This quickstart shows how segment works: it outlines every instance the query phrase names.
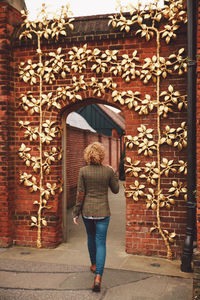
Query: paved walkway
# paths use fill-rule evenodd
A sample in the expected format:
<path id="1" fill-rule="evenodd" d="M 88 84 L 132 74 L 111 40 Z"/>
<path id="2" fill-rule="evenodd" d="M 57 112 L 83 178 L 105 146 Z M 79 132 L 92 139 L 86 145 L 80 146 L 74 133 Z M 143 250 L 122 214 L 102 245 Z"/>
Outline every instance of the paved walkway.
<path id="1" fill-rule="evenodd" d="M 71 221 L 70 210 L 68 221 L 68 242 L 59 246 L 55 249 L 41 249 L 21 247 L 14 247 L 7 249 L 0 248 L 0 300 L 80 300 L 147 300 L 192 300 L 192 274 L 184 273 L 180 272 L 180 261 L 169 261 L 165 259 L 129 255 L 124 251 L 125 221 L 125 203 L 123 191 L 122 185 L 118 196 L 114 195 L 110 195 L 110 200 L 112 215 L 111 222 L 109 228 L 107 244 L 107 258 L 102 285 L 103 287 L 101 293 L 91 293 L 91 287 L 94 275 L 89 270 L 89 260 L 86 242 L 85 230 L 81 221 L 78 227 L 74 226 Z"/>

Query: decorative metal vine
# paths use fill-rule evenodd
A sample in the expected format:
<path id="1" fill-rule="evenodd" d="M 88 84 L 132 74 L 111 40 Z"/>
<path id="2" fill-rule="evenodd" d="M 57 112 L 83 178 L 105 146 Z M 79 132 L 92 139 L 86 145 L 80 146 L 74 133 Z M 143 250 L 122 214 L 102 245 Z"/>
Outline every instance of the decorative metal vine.
<path id="1" fill-rule="evenodd" d="M 129 92 L 130 96 L 125 101 L 130 109 L 132 108 L 141 115 L 150 113 L 155 109 L 157 113 L 157 122 L 156 135 L 153 135 L 153 128 L 147 128 L 142 123 L 138 130 L 138 134 L 133 137 L 129 135 L 125 137 L 126 147 L 130 149 L 138 147 L 138 154 L 151 157 L 156 153 L 157 159 L 156 161 L 147 162 L 144 166 L 140 166 L 140 160 L 134 161 L 128 156 L 125 161 L 126 173 L 141 180 L 135 180 L 134 184 L 127 186 L 125 192 L 126 196 L 136 201 L 141 197 L 146 199 L 146 209 L 150 208 L 156 211 L 156 221 L 149 231 L 158 231 L 162 237 L 167 248 L 167 258 L 172 259 L 172 253 L 170 243 L 173 243 L 177 233 L 162 229 L 161 218 L 161 209 L 165 207 L 169 209 L 175 203 L 175 199 L 182 195 L 186 199 L 187 190 L 184 184 L 179 180 L 172 180 L 171 185 L 167 193 L 162 189 L 161 182 L 162 175 L 168 177 L 170 173 L 174 174 L 187 172 L 187 167 L 185 162 L 181 160 L 177 162 L 161 156 L 161 148 L 163 144 L 178 148 L 179 151 L 187 146 L 187 138 L 186 123 L 182 122 L 178 128 L 171 128 L 168 124 L 162 132 L 161 125 L 162 118 L 168 117 L 169 113 L 173 113 L 175 106 L 180 110 L 187 107 L 186 95 L 182 95 L 170 84 L 167 90 L 161 91 L 161 80 L 176 72 L 181 76 L 187 69 L 187 65 L 186 58 L 183 57 L 184 49 L 180 49 L 176 55 L 175 53 L 166 58 L 161 56 L 161 47 L 160 42 L 163 38 L 167 44 L 174 38 L 176 38 L 176 32 L 182 22 L 186 23 L 187 19 L 182 0 L 175 1 L 171 0 L 167 0 L 164 8 L 160 8 L 157 0 L 144 6 L 139 0 L 137 7 L 130 5 L 124 9 L 130 12 L 129 16 L 123 14 L 124 7 L 120 7 L 120 14 L 110 17 L 110 23 L 113 27 L 117 27 L 128 32 L 135 23 L 140 27 L 135 33 L 148 41 L 155 38 L 157 48 L 154 56 L 145 58 L 140 72 L 133 71 L 145 85 L 152 80 L 156 86 L 156 98 L 152 100 L 150 95 L 146 95 L 142 100 L 139 92 Z M 139 181 L 146 180 L 147 185 L 152 187 L 147 187 Z M 129 72 L 129 78 L 135 79 L 133 75 Z"/>
<path id="2" fill-rule="evenodd" d="M 60 109 L 61 107 L 53 93 L 44 94 L 44 83 L 52 84 L 60 73 L 63 78 L 68 69 L 63 60 L 60 49 L 57 50 L 57 53 L 51 52 L 47 54 L 42 50 L 41 43 L 42 38 L 48 39 L 53 38 L 58 39 L 60 35 L 66 35 L 66 25 L 73 29 L 73 25 L 70 23 L 74 20 L 68 18 L 68 7 L 62 7 L 59 15 L 54 15 L 53 19 L 49 20 L 45 4 L 43 4 L 41 10 L 38 15 L 37 20 L 33 21 L 29 20 L 27 15 L 23 12 L 24 21 L 21 26 L 21 30 L 20 39 L 25 38 L 32 39 L 35 35 L 37 39 L 37 61 L 29 59 L 27 62 L 21 62 L 19 68 L 19 75 L 22 80 L 32 86 L 39 84 L 39 94 L 34 95 L 32 91 L 21 95 L 19 105 L 26 111 L 32 115 L 38 113 L 38 126 L 33 127 L 29 121 L 20 121 L 19 124 L 24 130 L 24 137 L 31 142 L 37 143 L 38 147 L 38 152 L 36 156 L 32 154 L 34 150 L 22 143 L 19 152 L 19 156 L 25 163 L 27 167 L 31 167 L 36 176 L 26 172 L 20 174 L 20 182 L 29 188 L 30 192 L 39 192 L 39 197 L 33 204 L 38 207 L 37 216 L 31 216 L 31 227 L 37 227 L 37 246 L 39 249 L 42 245 L 41 231 L 43 226 L 47 226 L 47 222 L 44 217 L 43 210 L 52 208 L 47 204 L 50 197 L 54 197 L 57 191 L 60 193 L 62 192 L 62 180 L 57 183 L 51 183 L 44 179 L 51 173 L 51 165 L 57 160 L 62 159 L 62 150 L 51 145 L 54 139 L 60 137 L 63 129 L 56 122 L 51 120 L 51 109 Z M 49 111 L 49 118 L 45 120 L 44 111 Z M 49 60 L 45 59 L 48 55 Z"/>
<path id="3" fill-rule="evenodd" d="M 160 39 L 164 39 L 166 43 L 170 43 L 171 39 L 176 38 L 176 32 L 181 24 L 187 21 L 182 0 L 175 1 L 171 0 L 166 1 L 164 8 L 160 8 L 157 0 L 153 3 L 143 6 L 139 1 L 137 7 L 131 5 L 125 9 L 130 11 L 130 15 L 122 13 L 124 8 L 120 5 L 120 13 L 110 17 L 109 25 L 129 32 L 135 23 L 138 27 L 135 33 L 148 41 L 155 38 L 157 47 L 155 55 L 146 58 L 141 62 L 136 50 L 130 55 L 126 54 L 120 55 L 118 50 L 108 50 L 102 51 L 97 48 L 89 49 L 86 44 L 79 48 L 75 46 L 65 54 L 60 46 L 55 52 L 43 51 L 41 46 L 42 38 L 48 39 L 52 38 L 58 40 L 60 35 L 67 35 L 66 26 L 73 30 L 72 19 L 68 19 L 69 7 L 62 7 L 60 15 L 49 19 L 45 4 L 43 5 L 37 21 L 28 21 L 28 16 L 24 13 L 24 21 L 21 28 L 20 39 L 24 37 L 31 39 L 34 34 L 37 38 L 37 62 L 30 59 L 20 64 L 19 76 L 25 82 L 31 86 L 39 85 L 39 96 L 30 91 L 26 94 L 20 95 L 19 106 L 30 114 L 39 114 L 38 126 L 34 127 L 27 121 L 20 121 L 20 125 L 24 130 L 24 137 L 30 141 L 38 144 L 38 156 L 33 156 L 30 148 L 23 143 L 19 150 L 19 154 L 27 166 L 32 168 L 36 176 L 25 172 L 20 175 L 20 181 L 33 192 L 39 192 L 39 200 L 33 203 L 38 206 L 38 215 L 31 217 L 32 222 L 31 226 L 37 227 L 38 231 L 37 246 L 41 248 L 41 228 L 48 225 L 42 213 L 44 209 L 50 209 L 47 202 L 51 196 L 55 196 L 56 191 L 62 192 L 62 182 L 52 184 L 45 181 L 45 177 L 51 173 L 51 164 L 62 158 L 62 149 L 54 147 L 50 148 L 52 141 L 63 133 L 61 127 L 49 118 L 44 120 L 44 112 L 58 110 L 62 108 L 63 103 L 82 101 L 82 90 L 91 89 L 96 97 L 101 97 L 107 92 L 111 93 L 113 101 L 134 110 L 140 115 L 147 115 L 154 111 L 157 115 L 156 140 L 152 130 L 141 123 L 136 136 L 127 135 L 125 141 L 128 148 L 138 147 L 138 153 L 151 158 L 155 152 L 157 157 L 157 161 L 151 161 L 142 166 L 140 160 L 134 161 L 128 156 L 125 161 L 126 174 L 140 179 L 135 180 L 134 184 L 126 188 L 126 196 L 138 201 L 140 197 L 146 198 L 146 207 L 157 211 L 157 221 L 149 231 L 159 230 L 167 248 L 167 257 L 171 259 L 172 255 L 170 244 L 176 236 L 175 232 L 170 233 L 161 227 L 160 210 L 164 207 L 170 208 L 175 202 L 175 198 L 182 194 L 186 197 L 186 188 L 183 183 L 178 180 L 173 180 L 172 185 L 167 194 L 163 192 L 161 185 L 161 176 L 167 176 L 171 173 L 187 173 L 187 167 L 183 160 L 176 161 L 161 157 L 160 148 L 165 144 L 181 150 L 187 146 L 186 125 L 183 121 L 177 129 L 167 126 L 161 131 L 161 120 L 169 115 L 177 107 L 179 111 L 187 107 L 186 95 L 182 95 L 170 84 L 167 90 L 162 91 L 160 81 L 173 73 L 181 75 L 188 69 L 183 47 L 168 57 L 161 57 Z M 149 94 L 143 95 L 138 91 L 129 90 L 123 91 L 117 89 L 118 85 L 113 79 L 120 76 L 126 83 L 139 78 L 145 85 L 151 81 L 156 85 L 156 98 Z M 70 84 L 57 87 L 54 92 L 46 93 L 42 90 L 45 84 L 53 84 L 59 76 L 64 80 L 68 75 L 71 80 Z M 89 71 L 95 75 L 90 78 L 84 75 Z M 147 184 L 153 186 L 148 188 L 142 183 L 145 179 Z M 105 73 L 110 75 L 105 78 Z"/>

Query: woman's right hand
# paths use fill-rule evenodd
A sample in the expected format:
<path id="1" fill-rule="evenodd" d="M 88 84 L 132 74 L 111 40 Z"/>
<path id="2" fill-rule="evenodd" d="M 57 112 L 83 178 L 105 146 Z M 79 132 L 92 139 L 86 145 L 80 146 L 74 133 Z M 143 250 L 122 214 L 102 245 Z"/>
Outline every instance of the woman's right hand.
<path id="1" fill-rule="evenodd" d="M 73 218 L 73 221 L 75 225 L 79 225 L 78 220 L 79 217 L 77 216 Z"/>

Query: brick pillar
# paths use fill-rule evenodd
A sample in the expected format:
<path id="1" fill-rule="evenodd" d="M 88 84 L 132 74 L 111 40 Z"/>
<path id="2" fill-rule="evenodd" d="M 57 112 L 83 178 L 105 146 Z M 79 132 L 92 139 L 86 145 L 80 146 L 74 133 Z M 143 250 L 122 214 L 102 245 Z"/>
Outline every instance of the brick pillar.
<path id="1" fill-rule="evenodd" d="M 12 205 L 14 198 L 13 194 L 14 186 L 11 181 L 14 181 L 14 170 L 11 151 L 11 145 L 13 142 L 13 136 L 10 123 L 13 117 L 13 108 L 14 90 L 13 71 L 11 67 L 12 63 L 11 38 L 14 29 L 19 21 L 20 16 L 19 12 L 6 3 L 0 3 L 0 192 L 0 246 L 6 247 L 12 244 Z"/>

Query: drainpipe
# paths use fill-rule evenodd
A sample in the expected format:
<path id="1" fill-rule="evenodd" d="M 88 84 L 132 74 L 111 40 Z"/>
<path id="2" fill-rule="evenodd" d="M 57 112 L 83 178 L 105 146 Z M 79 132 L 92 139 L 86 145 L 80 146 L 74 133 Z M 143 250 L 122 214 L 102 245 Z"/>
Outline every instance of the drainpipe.
<path id="1" fill-rule="evenodd" d="M 187 31 L 188 37 L 188 71 L 187 75 L 188 103 L 187 121 L 188 131 L 188 137 L 187 160 L 188 164 L 187 185 L 187 214 L 186 235 L 183 248 L 181 268 L 181 272 L 193 272 L 191 265 L 192 258 L 193 254 L 193 243 L 195 234 L 196 216 L 196 199 L 195 195 L 196 187 L 196 64 L 197 66 L 196 57 L 196 49 L 197 45 L 196 40 L 197 28 L 197 4 L 198 0 L 187 0 L 188 24 Z"/>

